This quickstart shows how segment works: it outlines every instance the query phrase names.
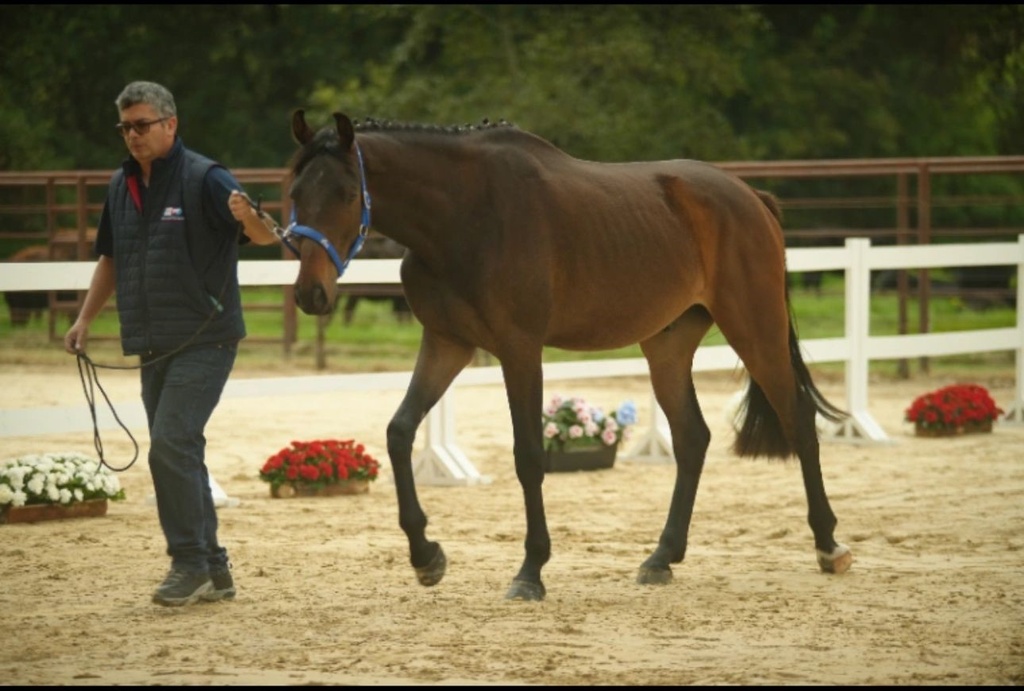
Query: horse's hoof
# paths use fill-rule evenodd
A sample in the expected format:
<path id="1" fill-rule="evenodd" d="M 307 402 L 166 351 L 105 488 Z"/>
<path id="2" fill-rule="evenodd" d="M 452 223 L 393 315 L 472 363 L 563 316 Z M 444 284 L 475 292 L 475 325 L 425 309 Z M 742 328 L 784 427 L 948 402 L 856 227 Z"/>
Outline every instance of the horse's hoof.
<path id="1" fill-rule="evenodd" d="M 643 585 L 662 585 L 671 582 L 673 578 L 671 568 L 657 568 L 641 566 L 638 572 L 636 583 Z"/>
<path id="2" fill-rule="evenodd" d="M 445 574 L 447 562 L 443 549 L 438 545 L 437 551 L 435 555 L 427 565 L 423 567 L 416 567 L 415 570 L 418 582 L 424 586 L 433 586 L 440 582 Z"/>
<path id="3" fill-rule="evenodd" d="M 838 543 L 831 553 L 827 553 L 820 550 L 816 550 L 817 561 L 821 570 L 826 573 L 841 574 L 849 570 L 853 562 L 853 556 L 848 546 Z"/>
<path id="4" fill-rule="evenodd" d="M 505 599 L 510 600 L 543 601 L 546 595 L 546 590 L 542 583 L 534 583 L 522 580 L 514 579 L 509 589 L 506 594 Z"/>

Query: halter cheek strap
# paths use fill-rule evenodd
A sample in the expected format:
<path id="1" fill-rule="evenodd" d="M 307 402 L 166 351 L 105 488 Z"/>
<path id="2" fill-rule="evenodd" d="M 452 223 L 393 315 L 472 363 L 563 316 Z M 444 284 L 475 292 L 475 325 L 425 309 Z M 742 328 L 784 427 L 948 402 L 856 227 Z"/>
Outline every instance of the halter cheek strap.
<path id="1" fill-rule="evenodd" d="M 280 234 L 280 238 L 284 245 L 298 257 L 300 251 L 290 242 L 293 236 L 305 237 L 318 243 L 327 253 L 337 270 L 340 279 L 350 262 L 361 250 L 366 238 L 371 222 L 371 200 L 367 188 L 362 154 L 357 142 L 354 142 L 359 168 L 361 187 L 361 221 L 358 234 L 343 261 L 334 246 L 323 234 L 311 227 L 297 223 L 294 206 L 291 213 L 290 223 Z"/>

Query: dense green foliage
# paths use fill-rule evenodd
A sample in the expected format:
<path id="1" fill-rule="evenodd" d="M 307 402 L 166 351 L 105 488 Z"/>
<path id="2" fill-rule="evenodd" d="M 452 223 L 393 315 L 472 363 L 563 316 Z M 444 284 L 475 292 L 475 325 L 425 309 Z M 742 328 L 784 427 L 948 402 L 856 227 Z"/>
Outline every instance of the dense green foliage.
<path id="1" fill-rule="evenodd" d="M 338 109 L 354 117 L 446 124 L 505 119 L 548 139 L 579 159 L 614 161 L 688 157 L 716 161 L 1018 155 L 1024 123 L 1024 5 L 24 5 L 0 6 L 0 170 L 112 169 L 125 154 L 113 101 L 126 83 L 139 78 L 161 82 L 175 92 L 185 144 L 236 168 L 282 168 L 294 150 L 287 121 L 294 108 L 306 108 L 314 125 Z M 896 180 L 891 177 L 751 180 L 789 202 L 804 197 L 873 198 L 879 203 L 791 205 L 784 216 L 788 245 L 822 244 L 820 236 L 805 240 L 788 233 L 831 229 L 849 235 L 893 232 Z M 1019 174 L 932 176 L 931 242 L 982 238 L 993 227 L 1014 233 L 1024 225 L 1024 182 Z M 0 257 L 36 240 L 49 221 L 43 215 L 4 210 L 2 231 L 37 235 L 0 240 Z M 40 190 L 0 189 L 0 206 L 41 205 Z M 254 197 L 277 198 L 278 184 L 246 187 Z M 272 258 L 277 247 L 249 250 L 246 258 Z M 56 198 L 71 210 L 75 189 L 63 189 Z M 74 211 L 64 211 L 57 225 L 75 227 Z M 106 191 L 99 186 L 89 192 L 97 210 Z M 917 225 L 916 210 L 909 211 L 909 228 Z M 949 202 L 974 196 L 980 203 Z"/>
<path id="2" fill-rule="evenodd" d="M 107 169 L 124 153 L 115 131 L 115 98 L 125 83 L 139 78 L 162 82 L 176 94 L 185 143 L 234 167 L 280 167 L 293 150 L 286 121 L 294 107 L 308 108 L 313 122 L 339 109 L 350 115 L 447 124 L 504 118 L 545 137 L 577 157 L 608 161 L 688 157 L 710 160 L 759 160 L 1015 154 L 1024 121 L 1024 8 L 1014 5 L 317 5 L 10 5 L 0 8 L 0 57 L 0 170 Z"/>

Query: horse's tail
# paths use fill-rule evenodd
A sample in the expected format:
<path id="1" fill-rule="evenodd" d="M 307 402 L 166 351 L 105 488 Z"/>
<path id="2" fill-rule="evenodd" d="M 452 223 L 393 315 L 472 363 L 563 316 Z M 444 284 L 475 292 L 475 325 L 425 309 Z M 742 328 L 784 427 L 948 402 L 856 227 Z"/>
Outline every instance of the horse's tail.
<path id="1" fill-rule="evenodd" d="M 779 419 L 759 384 L 750 377 L 746 394 L 739 410 L 743 423 L 738 432 L 733 448 L 738 455 L 746 457 L 762 456 L 780 458 L 786 458 L 793 454 L 794 449 L 785 436 Z M 786 287 L 785 297 L 789 320 L 789 349 L 790 361 L 796 382 L 798 409 L 803 401 L 809 401 L 817 414 L 832 422 L 840 422 L 849 415 L 828 401 L 815 385 L 802 355 L 793 320 L 789 292 Z M 776 218 L 781 221 L 781 212 L 774 196 L 766 192 L 755 190 L 759 198 Z"/>

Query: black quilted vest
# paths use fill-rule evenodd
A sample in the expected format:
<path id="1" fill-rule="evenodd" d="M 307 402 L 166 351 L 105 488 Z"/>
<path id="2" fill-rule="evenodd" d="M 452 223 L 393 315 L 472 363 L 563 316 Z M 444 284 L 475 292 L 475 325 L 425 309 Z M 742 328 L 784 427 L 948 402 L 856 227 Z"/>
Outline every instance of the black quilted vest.
<path id="1" fill-rule="evenodd" d="M 178 142 L 168 157 L 154 162 L 142 213 L 135 206 L 122 168 L 112 176 L 108 193 L 108 208 L 111 216 L 116 274 L 116 291 L 122 346 L 125 355 L 157 355 L 190 346 L 237 342 L 246 336 L 237 277 L 238 237 L 212 228 L 203 212 L 203 180 L 211 167 L 219 164 L 185 148 Z"/>

